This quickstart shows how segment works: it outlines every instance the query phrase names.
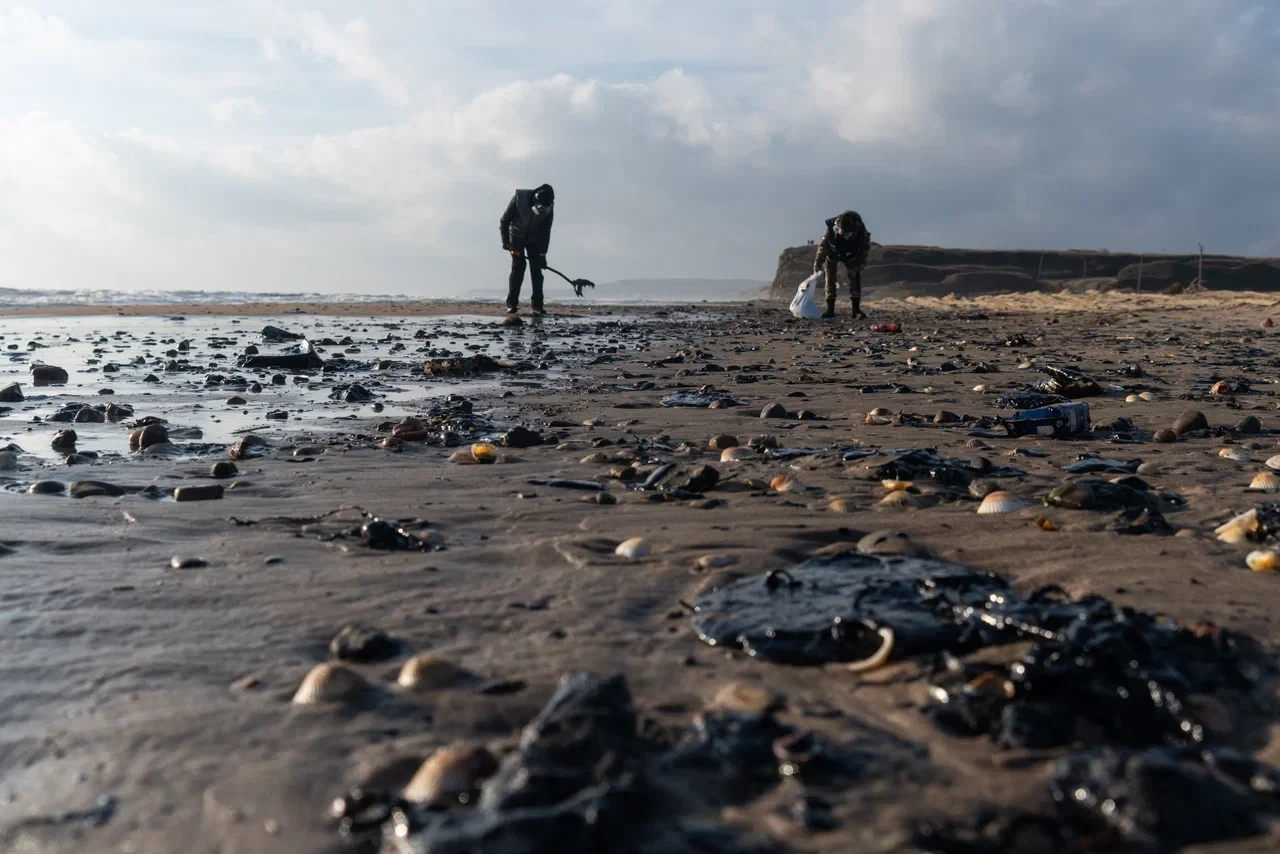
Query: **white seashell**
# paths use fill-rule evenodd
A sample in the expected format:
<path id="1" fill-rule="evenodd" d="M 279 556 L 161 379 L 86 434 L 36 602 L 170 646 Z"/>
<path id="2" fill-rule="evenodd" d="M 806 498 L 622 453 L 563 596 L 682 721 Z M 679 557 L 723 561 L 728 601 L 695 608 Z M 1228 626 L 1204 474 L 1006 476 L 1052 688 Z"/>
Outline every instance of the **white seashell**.
<path id="1" fill-rule="evenodd" d="M 1246 563 L 1250 569 L 1256 572 L 1280 571 L 1280 552 L 1272 550 L 1258 550 L 1250 553 L 1246 558 Z"/>
<path id="2" fill-rule="evenodd" d="M 868 413 L 869 416 L 882 417 L 887 417 L 893 415 L 889 409 L 882 407 L 877 407 Z"/>
<path id="3" fill-rule="evenodd" d="M 432 653 L 420 653 L 405 661 L 398 674 L 397 684 L 403 688 L 421 690 L 432 690 L 452 687 L 474 679 L 473 674 L 463 668 Z"/>
<path id="4" fill-rule="evenodd" d="M 771 490 L 781 493 L 806 493 L 815 490 L 796 479 L 790 476 L 784 475 L 779 475 L 771 479 L 770 486 Z"/>
<path id="5" fill-rule="evenodd" d="M 758 456 L 758 452 L 753 448 L 742 446 L 727 448 L 723 450 L 720 459 L 721 462 L 729 462 L 742 461 L 752 459 Z"/>
<path id="6" fill-rule="evenodd" d="M 707 554 L 698 558 L 697 562 L 697 566 L 702 569 L 722 568 L 734 565 L 738 562 L 738 558 L 732 555 L 726 554 Z"/>
<path id="7" fill-rule="evenodd" d="M 1276 470 L 1280 470 L 1280 455 L 1276 455 L 1266 460 L 1264 464 L 1269 468 Z"/>
<path id="8" fill-rule="evenodd" d="M 891 417 L 874 415 L 868 415 L 864 420 L 864 424 L 871 426 L 883 426 L 891 424 L 893 420 Z"/>
<path id="9" fill-rule="evenodd" d="M 911 507 L 918 507 L 920 503 L 918 499 L 912 493 L 905 491 L 891 491 L 878 503 L 883 506 L 896 507 L 904 509 Z"/>
<path id="10" fill-rule="evenodd" d="M 1139 396 L 1135 394 L 1129 394 L 1125 399 L 1125 403 L 1134 403 L 1140 400 Z"/>
<path id="11" fill-rule="evenodd" d="M 640 537 L 634 537 L 622 542 L 616 549 L 614 554 L 629 559 L 640 559 L 649 556 L 650 552 L 650 548 L 648 542 L 644 539 Z"/>
<path id="12" fill-rule="evenodd" d="M 1216 537 L 1221 541 L 1229 543 L 1239 543 L 1247 541 L 1249 535 L 1257 530 L 1257 509 L 1251 509 L 1226 522 L 1214 531 Z"/>
<path id="13" fill-rule="evenodd" d="M 1029 369 L 1035 366 L 1032 361 L 1027 361 L 1022 363 L 1018 367 L 1018 369 L 1023 370 Z"/>
<path id="14" fill-rule="evenodd" d="M 1143 401 L 1150 402 L 1154 402 L 1159 400 L 1158 396 L 1151 392 L 1143 392 L 1138 394 L 1138 397 Z"/>
<path id="15" fill-rule="evenodd" d="M 1030 506 L 1028 502 L 1011 493 L 1003 491 L 994 491 L 985 496 L 977 510 L 978 514 L 997 514 L 1013 512 Z"/>
<path id="16" fill-rule="evenodd" d="M 881 481 L 882 486 L 886 489 L 892 491 L 904 491 L 909 489 L 914 485 L 911 481 L 891 479 L 886 479 Z"/>
<path id="17" fill-rule="evenodd" d="M 973 387 L 973 391 L 980 394 L 984 394 L 988 392 L 989 387 L 984 384 L 980 384 Z"/>
<path id="18" fill-rule="evenodd" d="M 1222 448 L 1219 452 L 1218 457 L 1226 459 L 1241 462 L 1253 462 L 1252 457 L 1245 451 L 1235 448 Z"/>
<path id="19" fill-rule="evenodd" d="M 309 672 L 293 696 L 292 703 L 299 705 L 309 705 L 349 699 L 371 690 L 373 686 L 358 673 L 340 664 L 327 662 L 315 666 Z"/>
<path id="20" fill-rule="evenodd" d="M 1280 476 L 1271 472 L 1260 472 L 1253 477 L 1249 487 L 1252 490 L 1267 492 L 1271 493 L 1280 492 Z"/>
<path id="21" fill-rule="evenodd" d="M 888 662 L 894 646 L 894 634 L 892 629 L 886 626 L 876 630 L 882 639 L 881 647 L 869 658 L 847 664 L 847 669 L 852 672 L 866 672 L 882 666 Z"/>

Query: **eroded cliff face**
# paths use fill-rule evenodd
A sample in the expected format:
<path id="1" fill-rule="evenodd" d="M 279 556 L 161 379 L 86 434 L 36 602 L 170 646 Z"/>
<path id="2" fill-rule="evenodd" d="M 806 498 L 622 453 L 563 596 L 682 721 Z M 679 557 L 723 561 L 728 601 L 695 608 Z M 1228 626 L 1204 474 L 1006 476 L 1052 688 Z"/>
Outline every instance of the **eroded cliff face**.
<path id="1" fill-rule="evenodd" d="M 873 244 L 863 276 L 863 293 L 881 297 L 971 295 L 986 293 L 1031 292 L 1096 289 L 1100 291 L 1137 288 L 1141 261 L 1141 290 L 1153 292 L 1175 291 L 1196 282 L 1198 255 L 1157 255 L 1080 251 L 1001 250 L 956 249 L 922 246 Z M 1205 255 L 1203 286 L 1208 289 L 1266 291 L 1280 291 L 1280 259 Z M 811 274 L 817 246 L 788 247 L 781 253 L 771 293 L 775 299 L 790 300 L 800 282 Z M 847 297 L 847 279 L 842 265 L 839 276 L 841 298 Z"/>

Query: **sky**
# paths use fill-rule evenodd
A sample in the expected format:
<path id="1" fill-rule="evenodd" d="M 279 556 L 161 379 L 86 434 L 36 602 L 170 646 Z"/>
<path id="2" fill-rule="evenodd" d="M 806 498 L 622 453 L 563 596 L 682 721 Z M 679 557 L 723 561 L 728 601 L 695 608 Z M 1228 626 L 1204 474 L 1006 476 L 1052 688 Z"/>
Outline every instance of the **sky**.
<path id="1" fill-rule="evenodd" d="M 571 276 L 597 280 L 675 277 L 773 278 L 780 249 L 819 237 L 823 220 L 849 208 L 862 213 L 875 242 L 994 248 L 1096 249 L 1280 254 L 1280 3 L 1236 0 L 842 0 L 226 0 L 29 0 L 22 6 L 0 4 L 0 287 L 284 291 L 452 296 L 503 286 L 508 265 L 497 223 L 514 190 L 550 182 L 558 195 L 549 262 Z"/>

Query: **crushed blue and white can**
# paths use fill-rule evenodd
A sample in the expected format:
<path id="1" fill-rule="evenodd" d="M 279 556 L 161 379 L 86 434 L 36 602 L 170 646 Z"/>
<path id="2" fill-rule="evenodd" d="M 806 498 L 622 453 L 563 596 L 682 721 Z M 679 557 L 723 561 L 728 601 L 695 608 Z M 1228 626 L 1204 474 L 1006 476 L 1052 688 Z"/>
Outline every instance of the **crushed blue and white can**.
<path id="1" fill-rule="evenodd" d="M 1084 402 L 1071 402 L 1015 412 L 1006 422 L 1011 436 L 1035 435 L 1047 437 L 1062 438 L 1086 432 L 1090 429 L 1090 417 L 1088 404 Z"/>

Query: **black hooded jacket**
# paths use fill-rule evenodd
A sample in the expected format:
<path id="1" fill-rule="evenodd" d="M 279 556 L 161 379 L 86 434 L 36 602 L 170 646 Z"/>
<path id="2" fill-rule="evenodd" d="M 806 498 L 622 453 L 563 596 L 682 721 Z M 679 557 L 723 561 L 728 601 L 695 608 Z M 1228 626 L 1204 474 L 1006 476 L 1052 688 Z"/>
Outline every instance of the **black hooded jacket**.
<path id="1" fill-rule="evenodd" d="M 853 233 L 843 239 L 834 232 L 836 217 L 826 220 L 825 227 L 814 262 L 814 270 L 818 269 L 829 259 L 855 266 L 865 265 L 870 249 L 870 236 L 860 215 L 854 214 L 856 224 Z"/>
<path id="2" fill-rule="evenodd" d="M 534 189 L 520 189 L 515 192 L 500 221 L 500 229 L 504 248 L 523 250 L 528 254 L 535 256 L 543 256 L 547 254 L 554 215 L 553 210 L 540 217 L 533 213 L 534 195 L 540 190 L 552 190 L 549 185 L 544 184 Z"/>

